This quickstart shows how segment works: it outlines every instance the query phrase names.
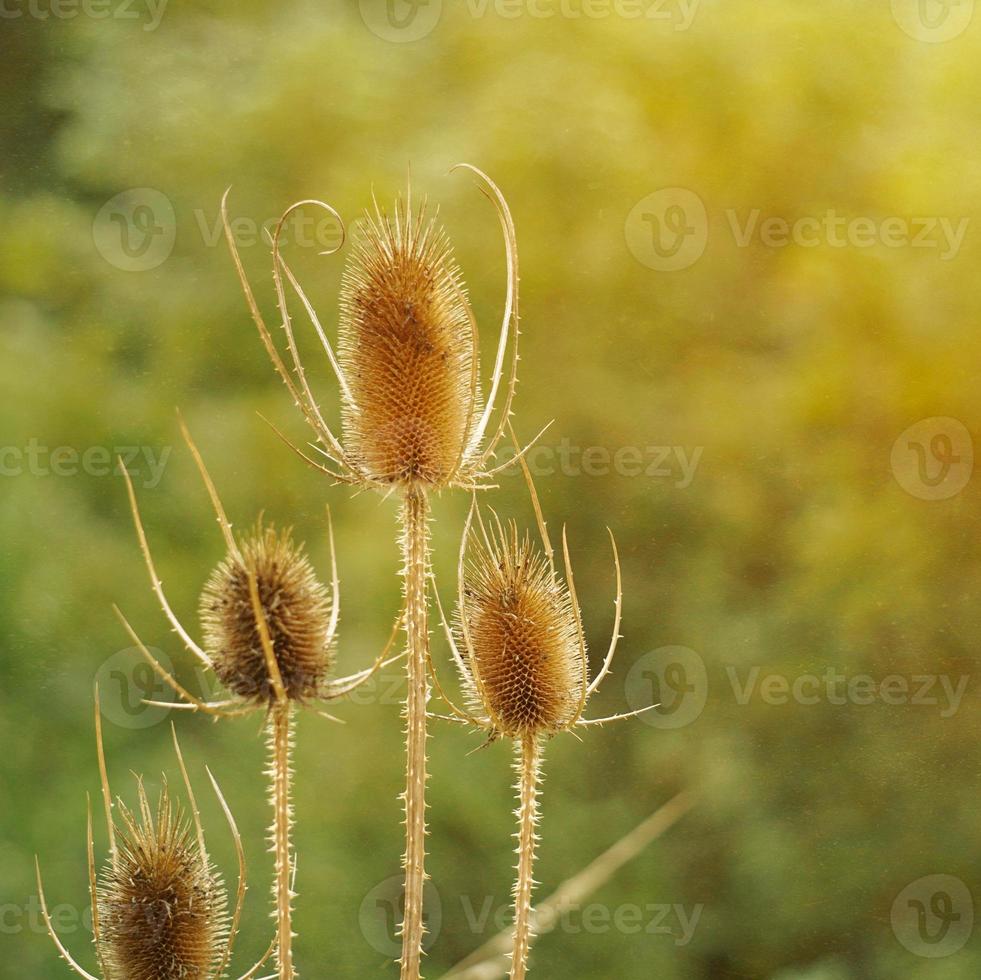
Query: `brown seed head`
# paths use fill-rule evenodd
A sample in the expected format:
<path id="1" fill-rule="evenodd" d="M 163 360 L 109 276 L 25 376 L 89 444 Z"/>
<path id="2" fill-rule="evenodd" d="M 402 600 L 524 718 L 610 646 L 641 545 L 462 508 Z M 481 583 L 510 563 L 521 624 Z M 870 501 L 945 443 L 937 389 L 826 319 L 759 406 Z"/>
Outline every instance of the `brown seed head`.
<path id="1" fill-rule="evenodd" d="M 211 658 L 218 678 L 233 692 L 249 700 L 269 700 L 274 696 L 271 682 L 250 593 L 249 573 L 254 573 L 260 602 L 287 697 L 295 700 L 316 697 L 332 665 L 332 652 L 327 643 L 332 604 L 326 587 L 319 581 L 301 545 L 294 544 L 291 531 L 259 526 L 241 544 L 241 557 L 229 554 L 214 570 L 203 591 L 200 607 L 205 649 Z"/>
<path id="2" fill-rule="evenodd" d="M 473 371 L 474 333 L 462 281 L 445 232 L 434 220 L 426 221 L 423 207 L 416 216 L 399 200 L 394 220 L 376 208 L 375 215 L 367 213 L 359 224 L 354 247 L 342 281 L 339 357 L 350 386 L 354 404 L 345 404 L 343 419 L 346 447 L 362 471 L 377 481 L 395 483 L 418 481 L 438 488 L 451 480 L 473 448 L 469 444 L 479 416 L 479 396 Z"/>
<path id="3" fill-rule="evenodd" d="M 558 732 L 575 718 L 582 697 L 583 666 L 574 609 L 568 589 L 555 577 L 545 556 L 532 544 L 529 534 L 520 539 L 513 521 L 506 530 L 498 524 L 485 541 L 474 545 L 463 575 L 467 633 L 475 660 L 475 677 L 465 679 L 472 707 L 485 713 L 500 733 L 511 738 Z M 466 644 L 462 621 L 458 610 L 457 633 L 462 646 Z"/>
<path id="4" fill-rule="evenodd" d="M 118 840 L 118 860 L 115 866 L 110 862 L 102 874 L 96 891 L 105 963 L 108 975 L 129 980 L 210 980 L 225 948 L 229 925 L 225 890 L 219 875 L 199 849 L 187 821 L 171 806 L 166 788 L 162 791 L 155 821 L 151 815 L 142 786 L 140 790 L 140 820 L 121 805 L 123 828 Z"/>

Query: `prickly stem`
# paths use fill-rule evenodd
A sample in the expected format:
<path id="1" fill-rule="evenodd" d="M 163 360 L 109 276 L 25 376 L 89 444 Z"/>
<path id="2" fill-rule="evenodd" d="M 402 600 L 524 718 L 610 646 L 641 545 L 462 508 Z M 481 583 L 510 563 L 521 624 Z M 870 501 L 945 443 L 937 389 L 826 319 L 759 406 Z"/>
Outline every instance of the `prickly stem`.
<path id="1" fill-rule="evenodd" d="M 405 904 L 402 930 L 401 980 L 419 980 L 424 932 L 423 903 L 425 882 L 426 792 L 427 770 L 426 745 L 426 717 L 428 693 L 427 656 L 429 639 L 426 582 L 428 571 L 428 547 L 427 500 L 425 490 L 417 485 L 410 485 L 404 496 L 402 515 L 403 572 L 406 607 L 405 627 L 407 636 L 407 691 L 404 712 L 406 723 L 406 786 L 404 795 L 406 838 L 404 861 L 405 875 Z"/>
<path id="2" fill-rule="evenodd" d="M 270 833 L 271 849 L 275 857 L 275 874 L 273 890 L 277 925 L 277 959 L 279 980 L 293 980 L 297 975 L 293 967 L 292 946 L 293 933 L 292 928 L 292 858 L 291 835 L 293 817 L 291 795 L 292 703 L 284 702 L 272 706 L 269 721 L 269 770 L 271 799 L 274 815 Z"/>
<path id="3" fill-rule="evenodd" d="M 517 776 L 516 788 L 519 806 L 515 812 L 518 819 L 517 875 L 513 891 L 515 920 L 510 980 L 524 980 L 527 972 L 527 961 L 533 933 L 531 922 L 533 881 L 533 869 L 537 840 L 536 830 L 539 818 L 538 803 L 541 756 L 541 741 L 536 735 L 527 734 L 515 743 L 516 749 L 515 769 Z"/>

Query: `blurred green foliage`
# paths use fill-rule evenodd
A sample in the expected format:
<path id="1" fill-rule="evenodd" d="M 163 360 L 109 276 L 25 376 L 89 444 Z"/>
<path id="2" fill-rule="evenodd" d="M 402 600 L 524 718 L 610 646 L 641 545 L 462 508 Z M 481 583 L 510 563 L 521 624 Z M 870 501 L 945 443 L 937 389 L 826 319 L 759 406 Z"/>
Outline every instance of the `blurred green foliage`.
<path id="1" fill-rule="evenodd" d="M 0 378 L 6 467 L 0 486 L 1 976 L 67 977 L 32 913 L 34 851 L 43 855 L 50 901 L 85 909 L 84 794 L 98 791 L 90 710 L 93 678 L 127 642 L 109 608 L 114 600 L 191 683 L 192 667 L 154 605 L 135 544 L 120 479 L 107 475 L 57 476 L 26 464 L 28 446 L 173 448 L 158 484 L 139 489 L 162 575 L 184 620 L 194 625 L 197 595 L 222 546 L 203 492 L 175 430 L 174 406 L 185 411 L 236 522 L 249 524 L 259 511 L 296 527 L 324 567 L 324 504 L 335 513 L 343 588 L 341 670 L 358 669 L 380 648 L 399 603 L 394 503 L 330 488 L 280 444 L 257 412 L 303 441 L 307 435 L 261 350 L 215 224 L 220 194 L 232 183 L 231 212 L 262 224 L 302 197 L 326 198 L 346 217 L 402 188 L 410 162 L 414 184 L 438 203 L 463 265 L 489 358 L 503 294 L 503 252 L 493 211 L 452 164 L 465 159 L 490 172 L 510 199 L 521 256 L 523 348 L 517 424 L 525 436 L 555 418 L 544 444 L 701 450 L 695 476 L 545 473 L 538 482 L 552 526 L 568 523 L 594 663 L 612 627 L 612 569 L 604 526 L 614 529 L 624 558 L 625 614 L 621 659 L 592 710 L 623 711 L 630 664 L 666 644 L 689 647 L 705 662 L 708 700 L 700 716 L 676 730 L 633 721 L 550 747 L 539 875 L 543 895 L 684 786 L 699 793 L 695 810 L 593 898 L 605 909 L 662 903 L 699 918 L 687 943 L 672 911 L 673 935 L 568 929 L 541 938 L 534 956 L 538 976 L 640 980 L 975 980 L 981 973 L 978 935 L 948 958 L 917 956 L 898 941 L 891 912 L 897 895 L 924 875 L 954 875 L 981 897 L 981 701 L 977 676 L 981 550 L 979 478 L 948 499 L 931 501 L 902 488 L 889 463 L 894 441 L 915 421 L 950 416 L 979 433 L 981 22 L 941 44 L 909 36 L 885 3 L 703 0 L 685 31 L 669 20 L 519 15 L 448 2 L 428 36 L 398 44 L 372 33 L 357 4 L 171 1 L 153 31 L 148 19 L 38 18 L 13 1 L 0 27 Z M 297 749 L 298 965 L 306 978 L 392 976 L 394 968 L 363 936 L 362 900 L 399 869 L 402 754 L 394 675 L 364 704 L 338 707 L 346 726 L 304 716 Z M 485 939 L 471 917 L 507 902 L 511 873 L 511 777 L 505 745 L 467 756 L 474 739 L 452 725 L 433 732 L 430 868 L 443 910 L 427 973 L 434 977 Z M 218 857 L 230 874 L 232 851 L 202 777 L 206 761 L 222 781 L 246 839 L 252 874 L 241 961 L 269 942 L 261 738 L 254 720 L 220 724 L 177 717 Z M 763 218 L 969 218 L 958 253 L 913 247 L 738 244 L 731 226 L 757 209 Z M 753 667 L 792 681 L 807 674 L 969 678 L 957 711 L 927 704 L 769 702 L 735 695 Z M 662 187 L 686 187 L 706 204 L 707 249 L 688 269 L 649 269 L 632 254 L 623 228 L 636 202 Z M 92 226 L 105 202 L 131 187 L 158 190 L 174 207 L 176 239 L 168 260 L 146 271 L 124 271 L 96 250 Z M 175 775 L 167 725 L 106 725 L 115 791 L 132 800 L 132 771 Z M 343 261 L 294 246 L 289 253 L 330 331 Z M 450 597 L 465 494 L 435 501 L 435 565 L 444 595 Z M 265 310 L 273 308 L 268 249 L 257 235 L 242 251 Z M 520 482 L 507 478 L 493 505 L 529 518 Z M 329 370 L 308 344 L 323 405 L 337 411 Z M 65 937 L 89 966 L 92 958 L 69 910 Z"/>

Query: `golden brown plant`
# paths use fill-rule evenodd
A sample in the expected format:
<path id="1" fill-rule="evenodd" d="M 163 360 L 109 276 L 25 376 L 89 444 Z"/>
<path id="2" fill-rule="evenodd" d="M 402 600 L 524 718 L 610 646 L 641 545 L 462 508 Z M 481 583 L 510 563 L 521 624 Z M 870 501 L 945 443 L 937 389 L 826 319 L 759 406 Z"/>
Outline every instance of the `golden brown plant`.
<path id="1" fill-rule="evenodd" d="M 229 914 L 225 885 L 209 857 L 199 813 L 184 760 L 172 725 L 173 741 L 192 816 L 193 824 L 171 800 L 165 779 L 154 818 L 142 780 L 138 777 L 138 816 L 118 801 L 123 826 L 115 827 L 102 738 L 99 702 L 96 688 L 95 709 L 96 740 L 109 843 L 109 859 L 100 875 L 96 874 L 91 805 L 87 800 L 88 866 L 95 952 L 103 980 L 217 980 L 225 976 L 238 932 L 246 888 L 244 851 L 235 822 L 213 774 L 206 770 L 233 836 L 239 867 L 235 909 Z M 62 958 L 76 974 L 88 980 L 99 980 L 80 966 L 55 933 L 48 911 L 39 864 L 36 860 L 38 892 L 44 923 Z M 239 979 L 251 980 L 273 953 L 273 942 L 260 960 Z"/>
<path id="2" fill-rule="evenodd" d="M 437 689 L 453 713 L 445 718 L 484 729 L 490 742 L 502 736 L 514 740 L 518 814 L 516 879 L 513 892 L 515 921 L 510 977 L 514 980 L 524 980 L 532 936 L 531 903 L 544 741 L 561 732 L 631 717 L 653 707 L 605 718 L 584 719 L 586 704 L 609 671 L 617 647 L 622 605 L 621 571 L 615 541 L 610 531 L 616 574 L 615 618 L 612 638 L 600 671 L 590 682 L 587 650 L 564 527 L 562 537 L 565 579 L 558 578 L 548 533 L 528 467 L 521 458 L 537 521 L 542 549 L 533 544 L 530 533 L 520 534 L 514 521 L 503 524 L 494 512 L 488 528 L 475 498 L 463 531 L 458 566 L 458 603 L 453 627 L 441 614 L 446 635 L 461 678 L 466 708 L 458 708 L 436 682 Z M 480 537 L 471 543 L 475 517 Z"/>
<path id="3" fill-rule="evenodd" d="M 319 460 L 292 446 L 306 461 L 339 483 L 401 495 L 401 544 L 407 650 L 405 827 L 406 845 L 403 861 L 406 875 L 401 972 L 403 980 L 419 980 L 422 954 L 426 819 L 425 815 L 429 629 L 425 582 L 429 572 L 428 494 L 447 487 L 484 488 L 502 467 L 491 465 L 511 413 L 518 357 L 518 264 L 514 226 L 505 198 L 490 178 L 472 165 L 458 164 L 480 179 L 482 192 L 495 204 L 504 235 L 507 277 L 504 313 L 486 401 L 481 397 L 478 327 L 446 235 L 425 213 L 425 204 L 413 214 L 410 191 L 391 216 L 374 203 L 374 213 L 365 212 L 343 280 L 340 309 L 339 346 L 336 354 L 309 300 L 280 252 L 280 237 L 284 223 L 296 209 L 309 205 L 325 208 L 343 225 L 337 211 L 320 201 L 304 200 L 286 209 L 272 236 L 272 270 L 277 302 L 292 367 L 289 371 L 263 318 L 242 265 L 227 216 L 227 191 L 221 207 L 227 240 L 249 308 L 274 367 L 316 435 Z M 341 390 L 342 441 L 325 422 L 299 355 L 284 286 L 284 276 L 312 322 Z M 498 419 L 492 420 L 502 387 L 506 390 Z M 503 384 L 509 347 L 511 351 L 509 380 Z"/>
<path id="4" fill-rule="evenodd" d="M 268 774 L 273 815 L 269 846 L 275 858 L 274 899 L 278 933 L 276 952 L 280 980 L 294 978 L 292 912 L 294 861 L 292 848 L 291 757 L 294 708 L 337 699 L 354 691 L 382 667 L 398 658 L 387 658 L 401 624 L 397 621 L 388 643 L 372 667 L 335 681 L 329 678 L 339 614 L 339 585 L 332 527 L 328 518 L 333 585 L 330 592 L 321 584 L 301 547 L 294 543 L 291 534 L 257 524 L 253 532 L 240 541 L 235 538 L 216 488 L 189 433 L 181 420 L 182 432 L 210 496 L 227 549 L 226 556 L 212 573 L 202 592 L 201 607 L 204 647 L 198 645 L 182 625 L 167 600 L 150 551 L 131 479 L 123 468 L 136 531 L 154 591 L 167 619 L 194 657 L 229 689 L 233 697 L 209 703 L 194 696 L 160 665 L 119 610 L 115 611 L 130 637 L 163 680 L 183 699 L 169 706 L 226 718 L 265 711 L 269 752 Z"/>

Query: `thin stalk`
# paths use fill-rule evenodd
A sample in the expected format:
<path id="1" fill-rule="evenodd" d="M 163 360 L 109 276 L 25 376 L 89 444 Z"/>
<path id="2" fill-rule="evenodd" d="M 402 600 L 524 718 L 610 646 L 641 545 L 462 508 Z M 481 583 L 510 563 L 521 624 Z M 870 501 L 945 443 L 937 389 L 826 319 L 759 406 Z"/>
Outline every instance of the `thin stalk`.
<path id="1" fill-rule="evenodd" d="M 292 953 L 292 848 L 291 841 L 292 819 L 291 788 L 292 704 L 287 701 L 275 702 L 270 710 L 269 729 L 269 746 L 270 758 L 268 774 L 271 782 L 271 799 L 274 815 L 270 831 L 271 849 L 275 857 L 275 873 L 273 891 L 276 909 L 277 933 L 277 959 L 279 980 L 292 980 L 295 976 Z"/>
<path id="2" fill-rule="evenodd" d="M 403 498 L 402 517 L 403 570 L 406 612 L 405 625 L 407 640 L 407 693 L 403 715 L 406 722 L 406 786 L 404 795 L 406 840 L 404 859 L 405 879 L 405 900 L 402 930 L 401 980 L 420 980 L 422 945 L 425 932 L 423 917 L 424 886 L 426 881 L 425 864 L 427 759 L 426 755 L 428 682 L 427 661 L 429 639 L 426 582 L 428 571 L 429 532 L 427 520 L 428 506 L 425 489 L 411 484 Z"/>
<path id="3" fill-rule="evenodd" d="M 541 742 L 535 734 L 526 734 L 516 745 L 515 769 L 517 774 L 516 787 L 519 805 L 515 813 L 518 819 L 517 876 L 514 887 L 514 924 L 513 946 L 510 976 L 511 980 L 524 980 L 527 972 L 527 960 L 533 934 L 531 922 L 532 909 L 533 869 L 537 840 L 536 830 L 539 818 L 538 803 L 541 757 Z"/>

